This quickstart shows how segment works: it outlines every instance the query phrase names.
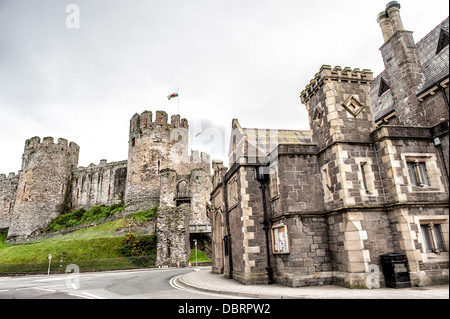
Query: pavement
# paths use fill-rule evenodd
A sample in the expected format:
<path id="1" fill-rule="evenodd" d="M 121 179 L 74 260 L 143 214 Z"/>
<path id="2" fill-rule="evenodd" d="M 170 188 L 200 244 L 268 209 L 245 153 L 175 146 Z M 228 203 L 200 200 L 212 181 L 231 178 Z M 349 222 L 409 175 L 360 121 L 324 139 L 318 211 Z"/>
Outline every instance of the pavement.
<path id="1" fill-rule="evenodd" d="M 178 277 L 178 283 L 187 288 L 199 290 L 205 292 L 235 296 L 247 298 L 278 299 L 449 299 L 449 285 L 422 287 L 403 288 L 399 289 L 391 288 L 365 289 L 352 289 L 335 286 L 294 287 L 289 287 L 277 284 L 269 285 L 244 285 L 232 279 L 225 278 L 222 274 L 213 274 L 210 267 L 193 268 L 195 271 L 184 274 Z"/>

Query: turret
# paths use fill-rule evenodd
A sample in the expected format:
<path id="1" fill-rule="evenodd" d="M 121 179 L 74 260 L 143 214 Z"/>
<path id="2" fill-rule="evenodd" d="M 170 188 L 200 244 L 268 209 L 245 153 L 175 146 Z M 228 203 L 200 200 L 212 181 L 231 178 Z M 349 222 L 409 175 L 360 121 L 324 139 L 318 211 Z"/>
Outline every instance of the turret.
<path id="1" fill-rule="evenodd" d="M 60 138 L 56 144 L 52 137 L 46 137 L 41 141 L 39 137 L 34 137 L 26 141 L 23 155 L 22 168 L 19 177 L 14 209 L 11 219 L 11 224 L 8 234 L 8 239 L 10 240 L 32 236 L 39 233 L 47 227 L 52 218 L 56 217 L 62 213 L 67 203 L 71 172 L 77 166 L 79 153 L 79 146 L 72 142 L 69 145 L 67 140 Z"/>
<path id="2" fill-rule="evenodd" d="M 332 68 L 328 65 L 323 65 L 320 70 L 301 93 L 301 100 L 308 110 L 313 142 L 317 144 L 319 151 L 336 142 L 370 142 L 370 137 L 369 133 L 374 129 L 374 121 L 370 104 L 370 84 L 373 80 L 373 75 L 370 70 L 364 69 L 346 67 L 343 69 L 339 66 Z"/>
<path id="3" fill-rule="evenodd" d="M 187 174 L 189 169 L 188 138 L 188 124 L 186 119 L 181 119 L 179 115 L 173 115 L 171 118 L 171 123 L 168 123 L 168 114 L 163 111 L 157 111 L 154 122 L 151 111 L 144 111 L 143 113 L 134 115 L 130 122 L 130 127 L 128 161 L 126 185 L 125 203 L 128 211 L 145 210 L 159 204 L 160 194 L 159 186 L 160 184 L 160 178 L 159 174 L 161 170 L 168 168 L 176 170 L 179 174 Z"/>

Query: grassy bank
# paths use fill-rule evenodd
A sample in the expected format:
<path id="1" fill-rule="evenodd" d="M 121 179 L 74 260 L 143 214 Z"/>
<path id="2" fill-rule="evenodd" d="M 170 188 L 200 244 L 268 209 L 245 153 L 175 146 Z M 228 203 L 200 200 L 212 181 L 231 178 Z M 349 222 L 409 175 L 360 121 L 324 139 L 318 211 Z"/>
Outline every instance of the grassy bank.
<path id="1" fill-rule="evenodd" d="M 153 267 L 156 261 L 156 251 L 157 241 L 156 234 L 150 235 L 137 235 L 128 231 L 130 222 L 141 226 L 156 219 L 157 208 L 146 211 L 138 212 L 123 218 L 82 229 L 62 235 L 58 235 L 27 244 L 13 245 L 4 243 L 7 233 L 0 233 L 0 275 L 5 275 L 25 273 L 46 274 L 48 270 L 50 253 L 52 257 L 50 263 L 51 273 L 64 273 L 68 264 L 76 264 L 82 272 L 91 271 Z M 120 211 L 122 207 L 106 207 L 94 208 L 86 212 L 88 216 L 70 214 L 62 215 L 53 221 L 47 230 L 49 235 L 54 231 L 70 227 L 77 223 L 99 221 L 108 217 L 113 210 Z M 197 263 L 212 261 L 202 251 L 197 250 Z M 195 263 L 195 249 L 192 249 L 189 261 L 193 264 Z"/>
<path id="2" fill-rule="evenodd" d="M 148 222 L 155 218 L 157 208 L 143 212 L 138 212 L 127 217 L 80 230 L 63 235 L 48 238 L 28 244 L 16 245 L 5 244 L 6 234 L 0 234 L 0 274 L 21 273 L 46 273 L 49 262 L 48 256 L 52 255 L 51 264 L 52 272 L 63 272 L 66 266 L 71 263 L 76 264 L 80 267 L 80 271 L 86 271 L 143 267 L 153 266 L 156 258 L 156 235 L 135 235 L 131 234 L 123 235 L 130 221 Z M 54 230 L 62 229 L 67 225 L 72 226 L 75 222 L 66 222 L 74 219 L 61 216 L 52 223 Z M 109 209 L 102 208 L 94 210 L 105 217 L 104 212 Z M 81 221 L 83 216 L 76 217 Z M 89 216 L 95 216 L 90 212 Z M 62 256 L 63 262 L 60 268 Z M 88 218 L 83 219 L 91 222 Z M 122 233 L 121 237 L 116 235 Z"/>
<path id="3" fill-rule="evenodd" d="M 203 262 L 211 262 L 212 260 L 200 250 L 197 250 L 197 261 L 198 263 Z M 196 258 L 195 249 L 191 249 L 191 252 L 190 257 L 188 262 L 191 262 L 193 265 L 196 261 Z"/>

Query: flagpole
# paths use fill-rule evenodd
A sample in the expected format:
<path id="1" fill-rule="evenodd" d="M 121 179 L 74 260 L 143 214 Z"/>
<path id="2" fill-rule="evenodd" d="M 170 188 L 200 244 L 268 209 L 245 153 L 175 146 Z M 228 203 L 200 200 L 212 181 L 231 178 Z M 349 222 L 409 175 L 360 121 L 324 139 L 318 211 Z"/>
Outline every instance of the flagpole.
<path id="1" fill-rule="evenodd" d="M 180 98 L 179 95 L 179 88 L 177 88 L 178 98 L 178 114 L 177 112 L 178 116 L 180 114 L 179 105 Z"/>

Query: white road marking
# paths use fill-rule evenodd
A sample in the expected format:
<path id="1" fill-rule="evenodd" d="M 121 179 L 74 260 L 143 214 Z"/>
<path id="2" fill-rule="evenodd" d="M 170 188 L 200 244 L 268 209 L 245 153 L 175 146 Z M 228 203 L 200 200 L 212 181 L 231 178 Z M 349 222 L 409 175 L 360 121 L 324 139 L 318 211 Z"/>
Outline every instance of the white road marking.
<path id="1" fill-rule="evenodd" d="M 178 275 L 176 276 L 171 278 L 169 282 L 172 287 L 176 289 L 181 290 L 192 293 L 196 293 L 205 295 L 214 296 L 222 298 L 239 299 L 252 299 L 241 296 L 236 296 L 223 294 L 211 293 L 197 290 L 184 287 L 177 282 L 178 278 L 182 276 L 183 275 Z"/>
<path id="2" fill-rule="evenodd" d="M 32 289 L 42 290 L 43 291 L 56 292 L 56 290 L 44 288 L 38 287 L 32 287 Z"/>
<path id="3" fill-rule="evenodd" d="M 94 299 L 104 299 L 104 298 L 97 296 L 93 294 L 87 292 L 83 292 L 83 294 Z"/>
<path id="4" fill-rule="evenodd" d="M 88 299 L 94 299 L 94 298 L 86 296 L 87 295 L 73 294 L 69 294 L 69 295 L 78 297 Z"/>

